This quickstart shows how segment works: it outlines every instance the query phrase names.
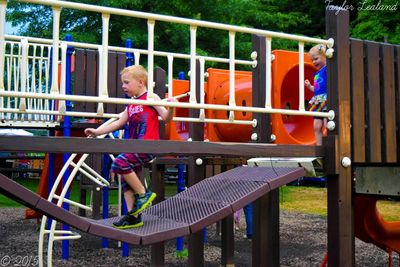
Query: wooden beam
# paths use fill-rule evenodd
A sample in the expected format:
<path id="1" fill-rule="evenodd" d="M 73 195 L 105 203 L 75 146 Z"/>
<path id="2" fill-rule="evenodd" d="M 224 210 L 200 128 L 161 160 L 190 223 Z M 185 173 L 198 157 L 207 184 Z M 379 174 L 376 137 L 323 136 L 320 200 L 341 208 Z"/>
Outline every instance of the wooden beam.
<path id="1" fill-rule="evenodd" d="M 327 10 L 326 15 L 327 27 L 326 25 L 327 38 L 333 38 L 335 42 L 335 50 L 333 58 L 327 60 L 328 96 L 328 108 L 335 110 L 335 119 L 336 127 L 333 131 L 329 132 L 329 139 L 324 139 L 324 147 L 328 140 L 334 140 L 336 144 L 329 144 L 331 150 L 327 150 L 327 154 L 335 157 L 333 171 L 328 176 L 328 266 L 355 266 L 354 249 L 354 239 L 352 201 L 352 172 L 351 167 L 342 165 L 341 162 L 344 157 L 351 157 L 350 109 L 350 66 L 349 23 L 349 13 L 345 10 Z"/>
<path id="2" fill-rule="evenodd" d="M 263 144 L 255 143 L 233 143 L 211 142 L 194 141 L 190 142 L 158 140 L 108 139 L 87 138 L 79 137 L 48 137 L 36 136 L 32 137 L 22 136 L 0 136 L 0 151 L 37 152 L 70 153 L 76 153 L 80 154 L 87 153 L 117 153 L 128 152 L 133 153 L 138 152 L 159 155 L 205 155 L 245 157 L 313 157 L 325 157 L 325 148 L 321 146 L 289 145 Z"/>

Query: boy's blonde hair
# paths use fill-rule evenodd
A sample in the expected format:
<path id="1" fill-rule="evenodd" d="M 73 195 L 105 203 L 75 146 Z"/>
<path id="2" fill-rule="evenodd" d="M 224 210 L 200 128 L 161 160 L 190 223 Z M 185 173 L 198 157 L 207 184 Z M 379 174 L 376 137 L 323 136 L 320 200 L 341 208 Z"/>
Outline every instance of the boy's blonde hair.
<path id="1" fill-rule="evenodd" d="M 315 54 L 319 54 L 325 56 L 326 56 L 326 46 L 322 44 L 318 44 L 314 46 L 309 50 L 309 54 L 311 55 Z"/>
<path id="2" fill-rule="evenodd" d="M 126 67 L 119 73 L 122 75 L 127 73 L 128 74 L 133 78 L 137 80 L 142 80 L 146 86 L 147 84 L 147 72 L 145 68 L 143 66 L 139 65 L 134 65 Z"/>

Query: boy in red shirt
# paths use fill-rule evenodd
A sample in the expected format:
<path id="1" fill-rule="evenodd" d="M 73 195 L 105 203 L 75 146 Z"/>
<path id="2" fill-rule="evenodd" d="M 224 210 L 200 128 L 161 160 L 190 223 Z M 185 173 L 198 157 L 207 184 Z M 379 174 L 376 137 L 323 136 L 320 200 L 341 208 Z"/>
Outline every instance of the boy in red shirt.
<path id="1" fill-rule="evenodd" d="M 141 217 L 141 212 L 150 205 L 157 195 L 150 191 L 146 191 L 137 174 L 141 169 L 143 165 L 153 159 L 153 155 L 138 153 L 121 153 L 114 161 L 111 167 L 111 171 L 122 176 L 121 182 L 124 193 L 124 197 L 128 208 L 128 213 L 117 222 L 113 223 L 114 227 L 124 229 L 139 227 L 143 225 Z M 122 128 L 128 123 L 128 134 L 130 139 L 159 140 L 159 128 L 158 115 L 165 121 L 170 121 L 173 116 L 173 108 L 166 109 L 164 106 L 153 106 L 130 104 L 126 108 L 120 115 L 119 119 L 108 125 L 102 125 L 96 129 L 92 128 L 85 129 L 85 135 L 93 137 L 109 133 Z M 135 99 L 146 100 L 147 96 L 147 72 L 141 65 L 128 66 L 121 71 L 122 88 L 127 95 Z M 154 100 L 160 100 L 159 96 L 154 93 Z M 170 101 L 176 101 L 173 97 Z"/>

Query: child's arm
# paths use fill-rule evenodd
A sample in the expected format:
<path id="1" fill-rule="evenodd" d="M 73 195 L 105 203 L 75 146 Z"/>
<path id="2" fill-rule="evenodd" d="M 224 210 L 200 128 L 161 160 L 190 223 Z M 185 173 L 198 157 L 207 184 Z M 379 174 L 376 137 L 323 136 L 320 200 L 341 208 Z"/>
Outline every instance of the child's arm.
<path id="1" fill-rule="evenodd" d="M 168 122 L 172 120 L 174 113 L 174 107 L 169 107 L 168 109 L 163 106 L 154 106 L 160 116 L 164 121 Z M 175 102 L 177 101 L 174 97 L 166 99 L 169 102 Z M 161 100 L 159 96 L 155 94 L 154 97 L 155 100 Z"/>
<path id="2" fill-rule="evenodd" d="M 128 116 L 127 109 L 126 109 L 121 113 L 120 114 L 119 119 L 107 125 L 101 125 L 96 129 L 92 128 L 88 128 L 84 130 L 85 134 L 90 137 L 94 137 L 112 132 L 119 129 L 123 128 L 126 123 L 128 120 Z"/>
<path id="3" fill-rule="evenodd" d="M 305 85 L 309 90 L 314 91 L 314 86 L 312 85 L 311 84 L 309 80 L 307 78 L 307 81 L 306 79 L 304 83 Z"/>

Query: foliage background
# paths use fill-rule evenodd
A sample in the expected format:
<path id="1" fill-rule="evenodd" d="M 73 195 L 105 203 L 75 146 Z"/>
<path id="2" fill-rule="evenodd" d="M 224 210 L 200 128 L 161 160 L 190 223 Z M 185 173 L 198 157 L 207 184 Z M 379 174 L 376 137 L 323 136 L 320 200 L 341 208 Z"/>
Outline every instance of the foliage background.
<path id="1" fill-rule="evenodd" d="M 305 0 L 299 1 L 279 0 L 132 0 L 71 0 L 74 2 L 161 14 L 217 22 L 268 30 L 325 38 L 325 11 L 328 6 L 337 5 L 349 10 L 351 22 L 351 36 L 355 38 L 392 43 L 400 43 L 400 16 L 398 16 L 398 0 Z M 37 5 L 31 5 L 14 1 L 9 1 L 7 7 L 7 20 L 12 22 L 13 27 L 19 27 L 19 35 L 33 36 L 45 38 L 51 38 L 52 26 L 52 12 L 50 8 Z M 75 41 L 94 43 L 101 43 L 101 15 L 96 13 L 69 9 L 63 9 L 61 17 L 61 35 L 71 34 Z M 147 48 L 147 26 L 145 20 L 116 16 L 111 16 L 110 25 L 109 44 L 115 46 L 124 46 L 126 39 L 132 39 L 135 48 Z M 155 50 L 183 53 L 189 53 L 189 30 L 187 26 L 160 22 L 156 22 Z M 206 30 L 199 27 L 197 41 L 197 54 L 223 57 L 228 57 L 228 35 L 217 30 Z M 236 39 L 236 58 L 248 59 L 251 48 L 250 36 L 237 34 Z M 272 48 L 289 49 L 297 49 L 297 43 L 274 39 Z M 395 10 L 376 10 L 390 5 Z M 177 66 L 184 69 L 186 63 Z M 213 36 L 211 43 L 209 36 Z M 164 63 L 155 61 L 159 65 Z"/>

